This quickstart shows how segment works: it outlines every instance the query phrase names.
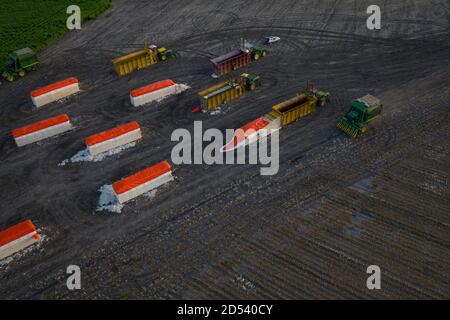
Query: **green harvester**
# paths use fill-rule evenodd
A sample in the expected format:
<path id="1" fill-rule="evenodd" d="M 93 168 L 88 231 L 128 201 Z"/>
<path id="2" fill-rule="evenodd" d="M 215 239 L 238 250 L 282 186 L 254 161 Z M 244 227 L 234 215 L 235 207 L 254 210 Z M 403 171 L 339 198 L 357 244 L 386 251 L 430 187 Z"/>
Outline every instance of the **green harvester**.
<path id="1" fill-rule="evenodd" d="M 20 77 L 24 77 L 27 73 L 32 71 L 36 69 L 39 62 L 37 58 L 36 54 L 32 49 L 28 48 L 24 48 L 10 53 L 4 63 L 4 71 L 2 75 L 4 79 L 11 82 L 15 80 Z"/>
<path id="2" fill-rule="evenodd" d="M 338 123 L 337 127 L 347 134 L 353 138 L 356 138 L 360 133 L 364 133 L 368 128 L 369 124 L 373 122 L 377 118 L 381 115 L 382 110 L 383 106 L 382 102 L 377 98 L 371 95 L 367 95 L 363 97 L 352 102 L 351 107 L 349 111 Z"/>

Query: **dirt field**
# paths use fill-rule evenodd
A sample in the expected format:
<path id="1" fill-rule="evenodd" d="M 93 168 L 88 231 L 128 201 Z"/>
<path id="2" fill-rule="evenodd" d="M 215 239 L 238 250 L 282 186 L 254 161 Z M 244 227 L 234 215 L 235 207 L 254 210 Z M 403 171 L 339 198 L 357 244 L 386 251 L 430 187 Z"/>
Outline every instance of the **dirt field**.
<path id="1" fill-rule="evenodd" d="M 117 1 L 99 19 L 84 24 L 81 31 L 69 33 L 40 53 L 41 69 L 14 83 L 0 85 L 0 230 L 25 219 L 32 219 L 46 237 L 41 247 L 0 267 L 0 299 L 82 298 L 283 298 L 378 298 L 450 298 L 450 147 L 450 5 L 448 1 L 382 1 L 382 30 L 370 32 L 366 27 L 366 8 L 373 2 L 344 0 L 298 1 L 189 1 Z M 280 172 L 273 177 L 261 177 L 258 166 L 221 166 L 191 165 L 175 166 L 176 181 L 159 191 L 154 199 L 142 197 L 127 205 L 121 214 L 95 214 L 100 187 L 161 160 L 170 160 L 172 131 L 177 128 L 192 128 L 194 120 L 203 120 L 204 128 L 236 128 L 270 111 L 271 106 L 297 94 L 309 80 L 334 95 L 330 105 L 280 131 Z M 208 59 L 237 47 L 242 36 L 253 42 L 271 34 L 283 39 L 271 48 L 270 56 L 241 70 L 262 76 L 262 88 L 231 104 L 224 115 L 192 114 L 190 110 L 198 104 L 194 93 L 215 83 Z M 99 163 L 70 164 L 61 168 L 56 165 L 83 148 L 83 139 L 89 135 L 135 119 L 143 126 L 144 138 L 136 147 Z M 346 112 L 352 99 L 371 93 L 384 100 L 384 115 L 363 135 L 353 141 L 336 128 L 339 117 Z M 78 128 L 72 133 L 18 149 L 10 136 L 11 129 L 64 112 L 69 114 Z M 174 49 L 175 59 L 121 78 L 115 75 L 110 59 L 142 47 L 144 40 Z M 158 105 L 132 110 L 128 101 L 129 90 L 167 77 L 193 88 Z M 74 75 L 80 80 L 82 92 L 66 102 L 54 104 L 32 113 L 29 90 Z M 82 268 L 82 291 L 67 291 L 65 268 L 72 263 Z M 366 267 L 375 264 L 382 269 L 382 290 L 369 291 L 366 287 Z"/>

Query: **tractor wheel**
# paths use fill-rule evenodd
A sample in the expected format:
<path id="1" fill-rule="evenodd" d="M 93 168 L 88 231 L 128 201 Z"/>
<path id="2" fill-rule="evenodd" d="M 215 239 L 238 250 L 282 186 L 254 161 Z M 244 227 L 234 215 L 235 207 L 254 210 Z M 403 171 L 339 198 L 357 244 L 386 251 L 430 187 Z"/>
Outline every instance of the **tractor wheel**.
<path id="1" fill-rule="evenodd" d="M 167 60 L 167 56 L 166 55 L 162 55 L 164 56 L 161 56 L 161 61 L 166 61 Z"/>
<path id="2" fill-rule="evenodd" d="M 263 51 L 262 53 L 262 57 L 266 57 L 267 55 L 267 51 Z"/>
<path id="3" fill-rule="evenodd" d="M 256 83 L 254 82 L 253 82 L 250 87 L 251 91 L 255 91 L 257 86 L 256 87 Z"/>
<path id="4" fill-rule="evenodd" d="M 254 58 L 255 62 L 256 61 L 260 59 L 260 54 L 259 53 L 255 53 Z"/>
<path id="5" fill-rule="evenodd" d="M 26 75 L 26 71 L 24 70 L 20 70 L 18 74 L 20 77 L 24 77 Z"/>

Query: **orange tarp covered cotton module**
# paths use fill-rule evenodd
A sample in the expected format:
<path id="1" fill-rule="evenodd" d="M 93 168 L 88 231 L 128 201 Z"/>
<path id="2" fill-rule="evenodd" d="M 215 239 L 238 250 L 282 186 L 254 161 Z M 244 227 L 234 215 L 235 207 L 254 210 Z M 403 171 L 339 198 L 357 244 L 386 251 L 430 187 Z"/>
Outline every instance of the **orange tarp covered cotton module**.
<path id="1" fill-rule="evenodd" d="M 0 247 L 1 247 L 24 236 L 37 231 L 31 220 L 26 220 L 16 225 L 2 231 L 0 231 Z M 37 239 L 40 236 L 36 234 L 36 235 L 32 236 Z"/>
<path id="2" fill-rule="evenodd" d="M 139 129 L 140 127 L 138 123 L 134 121 L 114 128 L 109 130 L 104 131 L 86 138 L 84 143 L 88 146 L 92 146 L 103 142 L 109 140 L 113 139 L 129 132 Z"/>
<path id="3" fill-rule="evenodd" d="M 78 83 L 78 79 L 73 77 L 66 79 L 49 85 L 32 91 L 31 94 L 32 97 L 37 97 L 50 92 L 67 86 L 73 84 Z"/>
<path id="4" fill-rule="evenodd" d="M 20 128 L 15 129 L 12 131 L 12 135 L 15 139 L 16 138 L 36 132 L 56 125 L 64 123 L 70 120 L 67 114 L 62 114 L 57 116 L 37 122 Z"/>
<path id="5" fill-rule="evenodd" d="M 136 89 L 131 91 L 130 95 L 133 97 L 137 97 L 146 94 L 165 88 L 176 84 L 173 81 L 168 79 L 169 80 L 164 80 Z"/>
<path id="6" fill-rule="evenodd" d="M 167 160 L 159 163 L 141 171 L 133 175 L 123 179 L 113 184 L 113 188 L 116 194 L 122 194 L 154 179 L 171 171 L 171 167 Z"/>

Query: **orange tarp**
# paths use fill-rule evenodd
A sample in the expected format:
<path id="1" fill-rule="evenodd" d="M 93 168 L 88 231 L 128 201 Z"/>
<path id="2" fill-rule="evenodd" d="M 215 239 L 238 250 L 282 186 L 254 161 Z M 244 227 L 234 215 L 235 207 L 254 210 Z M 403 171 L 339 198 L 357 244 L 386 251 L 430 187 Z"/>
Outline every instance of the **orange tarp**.
<path id="1" fill-rule="evenodd" d="M 90 136 L 85 139 L 85 144 L 88 146 L 92 146 L 105 141 L 110 140 L 127 133 L 136 130 L 140 128 L 139 124 L 138 123 L 134 121 L 114 128 L 94 135 Z"/>
<path id="2" fill-rule="evenodd" d="M 15 129 L 12 131 L 12 135 L 15 139 L 16 138 L 32 133 L 38 131 L 60 124 L 64 123 L 70 120 L 67 114 L 61 114 L 61 115 L 40 121 L 20 128 Z"/>
<path id="3" fill-rule="evenodd" d="M 154 83 L 131 91 L 131 93 L 130 93 L 132 97 L 136 97 L 153 92 L 176 84 L 173 81 L 168 79 L 169 80 L 165 80 Z"/>
<path id="4" fill-rule="evenodd" d="M 252 130 L 257 131 L 265 127 L 270 123 L 263 118 L 261 117 L 247 124 L 240 128 L 245 134 L 248 130 Z"/>
<path id="5" fill-rule="evenodd" d="M 224 147 L 224 150 L 227 151 L 230 149 L 234 148 L 240 143 L 244 141 L 247 137 L 260 130 L 266 127 L 266 126 L 270 123 L 263 118 L 261 117 L 241 127 L 240 129 L 236 130 L 235 134 L 232 141 Z"/>
<path id="6" fill-rule="evenodd" d="M 116 194 L 121 194 L 133 189 L 145 183 L 158 177 L 171 171 L 171 166 L 166 160 L 143 170 L 133 175 L 123 179 L 113 184 L 113 188 Z"/>
<path id="7" fill-rule="evenodd" d="M 0 246 L 1 246 L 5 245 L 26 235 L 36 231 L 36 229 L 31 220 L 27 220 L 0 232 Z"/>
<path id="8" fill-rule="evenodd" d="M 66 79 L 49 85 L 32 91 L 31 94 L 32 97 L 37 97 L 63 87 L 76 83 L 78 83 L 78 79 L 73 77 Z"/>

